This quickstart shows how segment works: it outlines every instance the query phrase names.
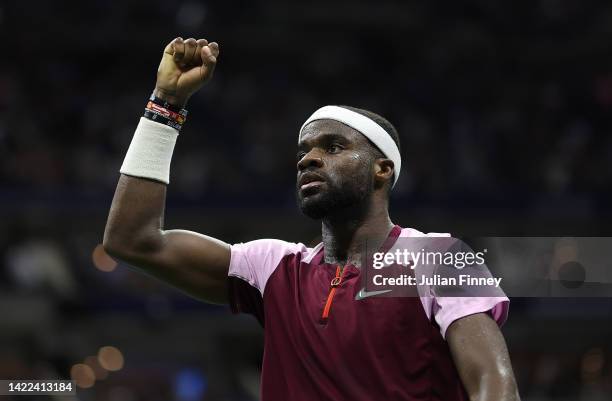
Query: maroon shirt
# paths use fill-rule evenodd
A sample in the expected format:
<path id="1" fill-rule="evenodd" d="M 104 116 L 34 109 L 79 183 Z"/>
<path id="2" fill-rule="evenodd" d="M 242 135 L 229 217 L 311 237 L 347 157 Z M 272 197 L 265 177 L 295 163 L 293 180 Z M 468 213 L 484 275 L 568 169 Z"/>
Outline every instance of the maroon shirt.
<path id="1" fill-rule="evenodd" d="M 261 393 L 262 401 L 349 401 L 402 400 L 455 401 L 468 399 L 451 357 L 444 335 L 449 325 L 458 318 L 480 312 L 489 312 L 500 325 L 505 321 L 508 309 L 508 298 L 369 297 L 355 300 L 361 288 L 360 269 L 351 265 L 345 266 L 336 288 L 330 285 L 339 272 L 339 266 L 324 263 L 322 243 L 311 249 L 301 244 L 267 239 L 232 245 L 230 269 L 230 303 L 233 313 L 252 313 L 264 327 L 265 339 Z M 412 229 L 405 229 L 395 226 L 385 244 L 388 249 L 398 237 L 438 236 L 447 234 L 424 234 Z"/>

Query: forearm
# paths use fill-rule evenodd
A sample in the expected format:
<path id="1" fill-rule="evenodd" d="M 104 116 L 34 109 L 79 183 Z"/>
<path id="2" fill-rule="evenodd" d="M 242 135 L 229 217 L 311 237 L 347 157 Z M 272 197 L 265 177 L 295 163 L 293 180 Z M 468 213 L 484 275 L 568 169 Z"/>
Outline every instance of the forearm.
<path id="1" fill-rule="evenodd" d="M 163 217 L 165 204 L 166 188 L 165 184 L 151 180 L 127 176 L 122 174 L 119 180 L 111 206 L 104 234 L 104 246 L 109 253 L 122 259 L 129 261 L 142 253 L 152 253 L 161 245 L 162 237 Z"/>
<path id="2" fill-rule="evenodd" d="M 516 401 L 520 399 L 506 343 L 497 325 L 487 313 L 477 313 L 457 320 L 451 324 L 447 331 L 447 339 L 457 370 L 471 401 Z"/>
<path id="3" fill-rule="evenodd" d="M 131 262 L 131 258 L 141 252 L 151 253 L 161 246 L 161 232 L 165 201 L 166 186 L 170 181 L 170 168 L 174 147 L 179 135 L 179 131 L 185 121 L 183 112 L 166 109 L 165 99 L 152 98 L 147 104 L 144 117 L 139 122 L 120 170 L 122 174 L 118 183 L 108 219 L 105 237 L 105 245 L 110 254 Z"/>
<path id="4" fill-rule="evenodd" d="M 520 398 L 515 380 L 511 371 L 509 375 L 499 371 L 495 371 L 482 375 L 478 388 L 478 391 L 474 394 L 470 394 L 470 401 L 519 401 Z"/>

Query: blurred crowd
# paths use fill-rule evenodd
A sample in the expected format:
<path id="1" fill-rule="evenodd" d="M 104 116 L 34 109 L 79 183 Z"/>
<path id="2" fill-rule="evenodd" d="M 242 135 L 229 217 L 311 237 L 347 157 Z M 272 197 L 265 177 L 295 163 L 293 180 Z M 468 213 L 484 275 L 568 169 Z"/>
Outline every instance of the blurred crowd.
<path id="1" fill-rule="evenodd" d="M 378 112 L 395 124 L 401 135 L 405 165 L 395 196 L 399 199 L 442 202 L 452 205 L 472 199 L 510 209 L 535 206 L 548 201 L 571 213 L 595 213 L 607 210 L 612 174 L 606 163 L 612 155 L 612 118 L 612 6 L 603 1 L 577 2 L 548 0 L 505 3 L 480 1 L 453 3 L 317 2 L 307 4 L 279 2 L 216 2 L 142 3 L 130 0 L 123 2 L 64 2 L 61 10 L 43 1 L 26 11 L 21 4 L 5 4 L 0 15 L 3 37 L 9 38 L 0 72 L 0 175 L 4 190 L 17 197 L 45 190 L 69 199 L 79 192 L 109 193 L 114 186 L 121 160 L 154 82 L 157 65 L 164 45 L 176 36 L 208 38 L 220 42 L 221 54 L 215 79 L 191 100 L 189 121 L 179 141 L 172 173 L 172 192 L 213 206 L 240 197 L 241 202 L 257 202 L 262 195 L 277 206 L 292 205 L 296 140 L 299 126 L 312 111 L 324 104 L 348 104 Z"/>
<path id="2" fill-rule="evenodd" d="M 227 320 L 224 309 L 200 305 L 101 255 L 98 247 L 121 162 L 155 81 L 155 74 L 164 46 L 176 36 L 205 38 L 219 42 L 221 53 L 214 79 L 190 100 L 188 121 L 178 140 L 171 172 L 168 220 L 197 230 L 205 215 L 217 215 L 209 232 L 229 241 L 284 234 L 295 241 L 312 227 L 296 219 L 294 194 L 297 132 L 313 110 L 329 103 L 367 108 L 388 118 L 400 132 L 404 168 L 393 194 L 393 209 L 403 217 L 418 209 L 418 221 L 437 222 L 431 231 L 445 231 L 443 216 L 452 215 L 467 231 L 503 234 L 505 226 L 524 220 L 533 234 L 548 232 L 539 221 L 571 221 L 560 234 L 611 232 L 604 220 L 612 213 L 612 4 L 603 0 L 469 1 L 456 2 L 318 1 L 304 3 L 273 1 L 66 1 L 59 3 L 37 1 L 0 3 L 0 36 L 4 39 L 0 68 L 0 309 L 10 317 L 0 324 L 0 377 L 70 377 L 70 369 L 105 345 L 119 346 L 127 357 L 125 369 L 101 380 L 102 391 L 84 390 L 82 400 L 253 400 L 257 393 L 257 368 L 261 344 L 250 340 L 262 335 L 251 321 Z M 506 333 L 525 400 L 603 400 L 612 398 L 611 350 L 603 335 L 610 332 L 610 301 L 575 306 L 572 317 L 551 316 L 550 310 L 569 310 L 566 303 L 543 309 L 551 320 L 530 326 L 542 316 L 532 313 L 538 302 L 518 299 Z M 557 335 L 576 346 L 550 345 L 550 335 Z M 586 332 L 564 332 L 578 320 Z M 228 349 L 243 344 L 228 356 L 206 342 Z"/>

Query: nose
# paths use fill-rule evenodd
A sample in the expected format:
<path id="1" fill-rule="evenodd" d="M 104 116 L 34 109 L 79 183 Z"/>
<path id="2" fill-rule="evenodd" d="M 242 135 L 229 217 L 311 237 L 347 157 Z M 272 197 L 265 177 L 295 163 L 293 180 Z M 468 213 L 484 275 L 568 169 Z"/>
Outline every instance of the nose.
<path id="1" fill-rule="evenodd" d="M 323 166 L 323 161 L 319 152 L 315 148 L 310 151 L 299 160 L 297 164 L 298 171 L 302 171 L 310 167 L 319 168 Z"/>

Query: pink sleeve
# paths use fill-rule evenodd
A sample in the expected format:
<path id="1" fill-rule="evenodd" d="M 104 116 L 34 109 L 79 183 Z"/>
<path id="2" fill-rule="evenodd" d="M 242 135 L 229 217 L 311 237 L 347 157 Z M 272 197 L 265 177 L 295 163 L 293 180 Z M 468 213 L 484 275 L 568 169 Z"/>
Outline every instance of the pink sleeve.
<path id="1" fill-rule="evenodd" d="M 506 321 L 509 309 L 509 298 L 505 297 L 440 297 L 434 298 L 430 297 L 428 304 L 431 305 L 430 313 L 433 313 L 435 320 L 440 327 L 441 334 L 445 339 L 446 330 L 454 321 L 466 316 L 487 311 L 497 323 L 500 327 Z"/>
<path id="2" fill-rule="evenodd" d="M 231 257 L 228 276 L 235 277 L 247 282 L 252 286 L 258 289 L 262 296 L 268 280 L 283 258 L 288 255 L 295 254 L 299 252 L 305 252 L 309 249 L 304 245 L 300 243 L 292 243 L 274 239 L 262 239 L 244 243 L 240 243 L 231 245 Z"/>
<path id="3" fill-rule="evenodd" d="M 444 338 L 448 328 L 454 321 L 466 316 L 478 313 L 489 313 L 500 327 L 504 324 L 507 318 L 509 310 L 509 300 L 506 296 L 492 297 L 436 297 L 432 295 L 429 288 L 425 289 L 420 288 L 423 292 L 420 297 L 426 314 L 429 319 L 433 317 L 439 326 L 441 334 Z M 428 237 L 450 237 L 449 233 L 433 233 L 423 234 L 413 230 L 415 232 L 407 232 L 407 236 L 419 236 L 424 235 Z"/>

